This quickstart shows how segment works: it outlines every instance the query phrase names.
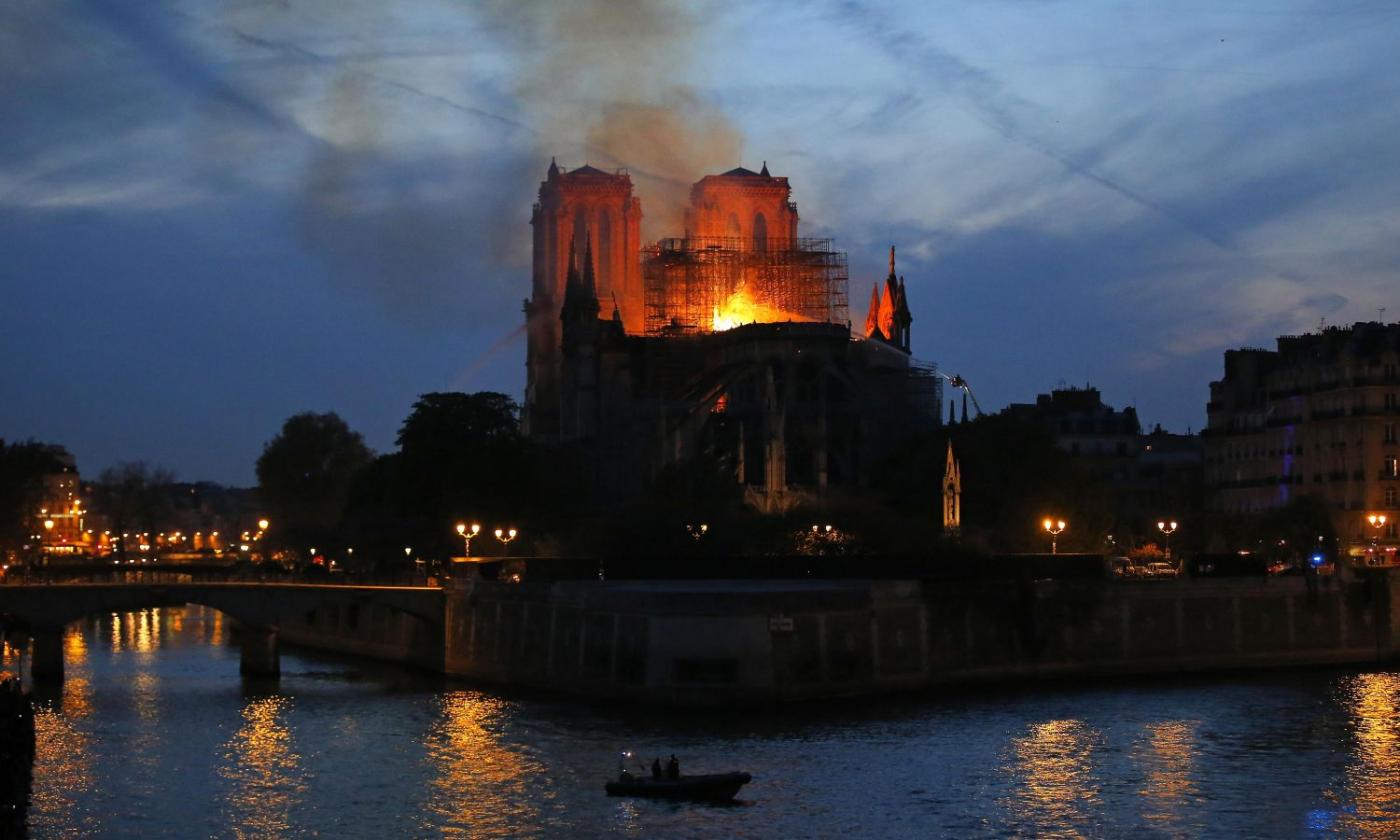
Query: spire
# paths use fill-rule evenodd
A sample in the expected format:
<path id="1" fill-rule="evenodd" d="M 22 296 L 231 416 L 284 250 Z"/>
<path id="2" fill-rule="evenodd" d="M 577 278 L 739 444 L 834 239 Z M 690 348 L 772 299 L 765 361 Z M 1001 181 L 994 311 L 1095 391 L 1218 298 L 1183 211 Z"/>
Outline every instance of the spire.
<path id="1" fill-rule="evenodd" d="M 764 161 L 759 175 L 766 177 L 771 177 L 765 161 Z"/>
<path id="2" fill-rule="evenodd" d="M 968 394 L 966 390 L 964 390 L 962 398 L 961 422 L 965 423 L 967 422 Z"/>
<path id="3" fill-rule="evenodd" d="M 554 157 L 552 155 L 550 165 L 547 171 L 547 178 L 552 180 L 558 177 L 559 171 Z"/>
<path id="4" fill-rule="evenodd" d="M 865 335 L 867 338 L 874 337 L 879 333 L 879 315 L 880 301 L 878 288 L 878 284 L 872 285 L 872 294 L 868 313 L 865 325 Z"/>
<path id="5" fill-rule="evenodd" d="M 612 313 L 612 320 L 617 323 L 621 323 L 622 320 L 615 292 L 611 294 L 614 307 Z"/>
<path id="6" fill-rule="evenodd" d="M 891 244 L 890 248 L 889 265 L 889 275 L 891 278 L 895 277 L 896 256 L 895 251 L 895 245 Z"/>
<path id="7" fill-rule="evenodd" d="M 955 401 L 949 399 L 948 406 L 948 425 L 955 425 L 956 421 L 955 410 Z"/>
<path id="8" fill-rule="evenodd" d="M 579 279 L 576 261 L 575 239 L 572 236 L 569 241 L 569 246 L 568 263 L 566 277 L 566 297 L 569 290 L 578 284 Z"/>
<path id="9" fill-rule="evenodd" d="M 888 339 L 893 339 L 895 326 L 894 290 L 891 283 L 887 281 L 879 303 L 878 324 L 881 333 Z"/>

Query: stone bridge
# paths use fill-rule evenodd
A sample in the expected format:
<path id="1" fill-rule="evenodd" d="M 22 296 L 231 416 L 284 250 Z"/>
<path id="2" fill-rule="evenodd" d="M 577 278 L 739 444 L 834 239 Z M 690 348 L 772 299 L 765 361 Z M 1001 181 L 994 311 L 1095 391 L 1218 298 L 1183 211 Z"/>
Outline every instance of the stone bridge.
<path id="1" fill-rule="evenodd" d="M 207 606 L 225 613 L 238 623 L 241 648 L 240 672 L 248 676 L 271 677 L 280 673 L 279 637 L 315 644 L 331 625 L 330 647 L 356 653 L 355 634 L 346 634 L 346 627 L 358 631 L 367 648 L 379 648 L 386 658 L 399 658 L 440 667 L 444 635 L 444 595 L 439 587 L 419 586 L 344 585 L 272 582 L 207 582 L 178 579 L 170 582 L 154 581 L 0 585 L 0 626 L 27 631 L 34 640 L 31 674 L 35 680 L 59 681 L 63 675 L 63 626 L 91 615 L 188 604 Z M 378 629 L 401 638 L 403 650 L 385 650 L 384 640 L 367 637 Z M 381 619 L 359 628 L 361 612 Z"/>

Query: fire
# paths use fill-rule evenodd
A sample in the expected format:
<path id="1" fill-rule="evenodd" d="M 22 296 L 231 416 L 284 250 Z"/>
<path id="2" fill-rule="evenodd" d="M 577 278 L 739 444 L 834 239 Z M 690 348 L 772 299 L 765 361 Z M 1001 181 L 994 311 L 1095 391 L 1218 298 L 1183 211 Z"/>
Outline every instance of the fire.
<path id="1" fill-rule="evenodd" d="M 777 323 L 810 320 L 755 300 L 748 294 L 747 289 L 741 286 L 720 306 L 713 307 L 712 327 L 715 332 L 727 331 L 746 324 L 757 323 Z"/>

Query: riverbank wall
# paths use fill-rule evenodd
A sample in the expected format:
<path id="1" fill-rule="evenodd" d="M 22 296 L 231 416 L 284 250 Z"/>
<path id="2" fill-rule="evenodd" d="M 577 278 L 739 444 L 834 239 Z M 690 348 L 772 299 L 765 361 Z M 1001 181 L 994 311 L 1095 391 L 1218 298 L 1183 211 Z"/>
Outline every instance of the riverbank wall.
<path id="1" fill-rule="evenodd" d="M 593 697 L 705 706 L 765 703 L 878 693 L 932 686 L 1326 664 L 1366 664 L 1392 661 L 1400 651 L 1400 586 L 1383 572 L 1350 579 L 1257 578 L 1220 580 L 975 582 L 896 580 L 868 581 L 572 581 L 511 583 L 476 579 L 453 582 L 446 594 L 442 670 L 448 674 L 496 683 L 541 687 Z"/>

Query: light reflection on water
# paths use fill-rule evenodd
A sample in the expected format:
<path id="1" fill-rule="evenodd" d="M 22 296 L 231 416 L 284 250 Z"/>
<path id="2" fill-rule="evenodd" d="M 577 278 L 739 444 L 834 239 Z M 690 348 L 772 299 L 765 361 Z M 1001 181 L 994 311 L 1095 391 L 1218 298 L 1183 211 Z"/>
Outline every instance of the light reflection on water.
<path id="1" fill-rule="evenodd" d="M 42 699 L 32 825 L 35 837 L 568 836 L 680 837 L 1177 836 L 1393 836 L 1400 821 L 1400 673 L 1323 670 L 1184 681 L 1005 691 L 714 715 L 687 715 L 582 704 L 556 697 L 510 696 L 452 687 L 394 667 L 285 651 L 280 683 L 244 684 L 222 615 L 202 608 L 113 614 L 70 626 L 64 637 L 67 683 Z M 676 751 L 691 771 L 746 769 L 756 776 L 736 808 L 720 808 L 608 799 L 601 782 L 615 771 L 616 750 L 631 747 L 642 760 Z M 0 649 L 0 670 L 18 670 L 21 650 L 9 644 Z"/>
<path id="2" fill-rule="evenodd" d="M 226 746 L 219 774 L 229 785 L 225 800 L 224 821 L 236 838 L 263 838 L 281 836 L 292 828 L 290 817 L 292 809 L 299 803 L 307 788 L 299 766 L 300 758 L 294 750 L 293 737 L 287 722 L 293 703 L 285 697 L 269 696 L 249 700 L 242 710 L 243 724 Z"/>
<path id="3" fill-rule="evenodd" d="M 510 707 L 504 701 L 476 691 L 447 691 L 438 698 L 440 714 L 423 738 L 427 761 L 435 772 L 423 826 L 426 831 L 439 830 L 446 836 L 464 837 L 507 834 L 513 826 L 535 825 L 539 815 L 539 804 L 550 799 L 549 781 L 543 765 L 525 752 L 503 742 L 499 732 L 507 726 Z"/>
<path id="4" fill-rule="evenodd" d="M 1065 826 L 1073 837 L 1075 828 L 1091 823 L 1100 804 L 1099 783 L 1095 775 L 1094 751 L 1101 736 L 1080 720 L 1053 720 L 1029 725 L 1023 735 L 1013 738 L 1007 763 L 1010 776 L 1011 801 L 1004 804 L 1009 816 L 1017 822 L 1035 826 Z M 1056 836 L 1053 831 L 1044 836 Z"/>

